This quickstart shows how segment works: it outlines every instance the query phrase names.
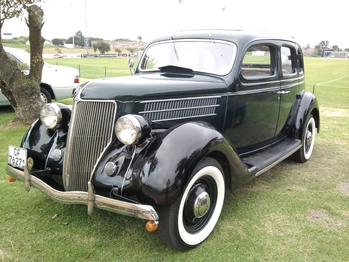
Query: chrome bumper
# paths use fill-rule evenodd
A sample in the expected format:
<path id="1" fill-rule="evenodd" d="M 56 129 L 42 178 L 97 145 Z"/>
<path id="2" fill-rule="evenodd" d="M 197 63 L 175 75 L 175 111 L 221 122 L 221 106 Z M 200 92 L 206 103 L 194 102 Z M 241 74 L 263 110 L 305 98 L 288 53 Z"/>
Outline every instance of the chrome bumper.
<path id="1" fill-rule="evenodd" d="M 154 208 L 149 205 L 135 204 L 117 200 L 98 195 L 95 194 L 93 186 L 91 182 L 88 182 L 88 192 L 78 191 L 72 191 L 68 192 L 56 190 L 41 180 L 36 177 L 31 175 L 30 170 L 27 166 L 24 167 L 24 171 L 19 170 L 8 165 L 6 169 L 8 175 L 24 182 L 26 191 L 29 191 L 31 186 L 36 188 L 55 201 L 66 204 L 83 204 L 88 206 L 88 215 L 92 214 L 93 209 L 97 208 L 120 214 L 147 220 L 158 220 L 158 215 Z"/>

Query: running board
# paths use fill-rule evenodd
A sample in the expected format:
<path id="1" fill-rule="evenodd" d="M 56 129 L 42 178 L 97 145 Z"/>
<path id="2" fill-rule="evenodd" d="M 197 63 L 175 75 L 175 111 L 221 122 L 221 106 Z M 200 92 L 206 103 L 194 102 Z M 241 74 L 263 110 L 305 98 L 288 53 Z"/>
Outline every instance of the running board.
<path id="1" fill-rule="evenodd" d="M 242 160 L 246 165 L 250 167 L 249 170 L 257 170 L 255 176 L 258 176 L 270 169 L 287 158 L 293 154 L 302 147 L 301 140 L 296 139 L 286 138 L 285 140 L 267 149 L 260 152 L 247 157 L 242 158 Z"/>

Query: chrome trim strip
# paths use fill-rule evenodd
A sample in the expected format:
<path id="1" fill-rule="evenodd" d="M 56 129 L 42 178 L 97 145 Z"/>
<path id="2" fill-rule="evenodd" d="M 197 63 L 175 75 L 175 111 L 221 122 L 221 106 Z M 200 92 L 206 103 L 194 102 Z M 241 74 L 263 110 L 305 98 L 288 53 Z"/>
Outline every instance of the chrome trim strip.
<path id="1" fill-rule="evenodd" d="M 205 96 L 201 97 L 194 97 L 180 98 L 168 99 L 152 100 L 142 101 L 139 103 L 146 103 L 163 102 L 176 101 L 189 100 L 206 99 L 221 98 L 221 96 Z"/>
<path id="2" fill-rule="evenodd" d="M 238 96 L 239 95 L 243 95 L 256 94 L 261 93 L 259 94 L 271 92 L 274 93 L 279 91 L 280 89 L 280 85 L 276 86 L 275 86 L 267 88 L 259 89 L 255 89 L 241 90 L 234 93 L 234 95 Z M 246 88 L 249 88 L 249 86 L 246 86 Z"/>
<path id="3" fill-rule="evenodd" d="M 31 186 L 38 189 L 53 200 L 60 203 L 67 204 L 82 204 L 88 206 L 88 215 L 92 214 L 93 209 L 96 208 L 124 215 L 147 220 L 153 220 L 157 221 L 159 218 L 157 213 L 153 207 L 149 205 L 138 204 L 130 203 L 105 197 L 95 194 L 93 186 L 91 182 L 88 182 L 88 192 L 78 191 L 58 191 L 30 173 L 29 167 L 25 166 L 23 171 L 17 169 L 7 165 L 6 170 L 7 174 L 25 183 L 25 188 L 28 192 Z"/>

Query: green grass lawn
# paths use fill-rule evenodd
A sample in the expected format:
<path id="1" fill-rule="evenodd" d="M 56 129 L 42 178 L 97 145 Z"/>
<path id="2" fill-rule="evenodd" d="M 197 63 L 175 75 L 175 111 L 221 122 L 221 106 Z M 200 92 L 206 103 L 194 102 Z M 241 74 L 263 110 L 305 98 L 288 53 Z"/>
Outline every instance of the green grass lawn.
<path id="1" fill-rule="evenodd" d="M 91 79 L 109 77 L 114 77 L 126 75 L 131 75 L 130 70 L 128 66 L 128 57 L 120 57 L 100 58 L 96 58 L 92 57 L 90 58 L 75 58 L 45 59 L 45 61 L 51 64 L 58 65 L 68 66 L 73 67 L 78 69 L 80 73 L 80 77 L 83 79 Z M 133 57 L 136 65 L 138 62 L 138 57 Z"/>
<path id="2" fill-rule="evenodd" d="M 318 135 L 312 159 L 304 164 L 298 164 L 290 160 L 286 160 L 241 189 L 227 195 L 221 217 L 214 231 L 204 243 L 189 252 L 181 253 L 170 248 L 160 240 L 156 233 L 146 233 L 144 221 L 96 209 L 92 215 L 88 217 L 86 206 L 72 205 L 65 205 L 54 202 L 34 188 L 27 193 L 22 182 L 9 183 L 4 172 L 7 161 L 7 149 L 10 143 L 18 146 L 27 127 L 15 125 L 10 121 L 15 117 L 11 108 L 0 108 L 0 261 L 242 261 L 348 261 L 349 255 L 348 243 L 349 237 L 349 167 L 348 163 L 349 147 L 349 60 L 312 58 L 305 58 L 307 88 L 310 92 L 315 84 L 315 93 L 321 106 L 321 133 Z M 91 73 L 86 73 L 85 79 L 94 78 L 93 67 L 109 67 L 120 62 L 120 69 L 123 61 L 109 58 L 105 60 L 93 59 L 64 59 L 59 59 L 59 64 L 88 66 Z M 71 103 L 71 99 L 65 99 L 63 103 Z M 124 74 L 128 74 L 126 60 L 126 65 Z"/>

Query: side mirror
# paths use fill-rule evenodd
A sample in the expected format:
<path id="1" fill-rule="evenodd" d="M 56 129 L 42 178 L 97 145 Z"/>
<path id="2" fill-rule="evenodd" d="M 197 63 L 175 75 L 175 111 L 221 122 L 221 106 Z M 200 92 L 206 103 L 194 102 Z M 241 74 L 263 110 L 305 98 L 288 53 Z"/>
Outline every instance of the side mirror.
<path id="1" fill-rule="evenodd" d="M 129 58 L 128 61 L 128 67 L 129 65 L 131 75 L 133 75 L 132 69 L 134 66 L 134 60 L 131 58 Z"/>

